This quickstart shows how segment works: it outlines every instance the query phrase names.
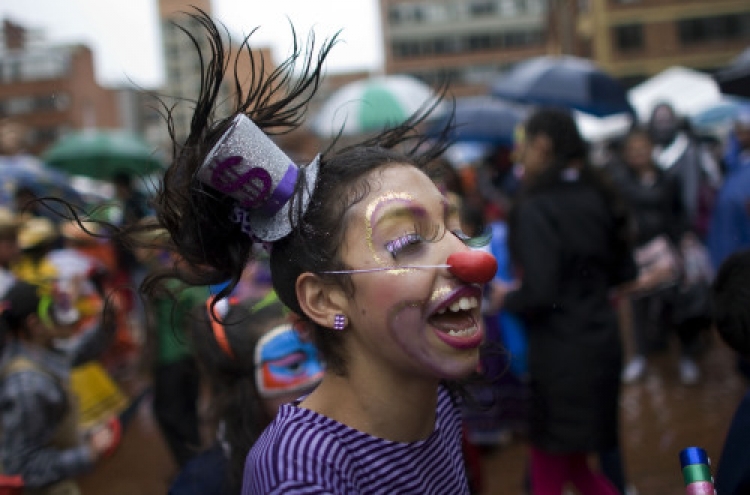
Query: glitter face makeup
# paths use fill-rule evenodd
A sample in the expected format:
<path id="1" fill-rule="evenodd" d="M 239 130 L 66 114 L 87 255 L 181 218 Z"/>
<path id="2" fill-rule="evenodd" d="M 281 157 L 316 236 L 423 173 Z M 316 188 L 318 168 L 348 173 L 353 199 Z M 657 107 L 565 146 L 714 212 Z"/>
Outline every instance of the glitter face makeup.
<path id="1" fill-rule="evenodd" d="M 450 273 L 447 260 L 453 253 L 470 251 L 460 237 L 460 223 L 445 198 L 426 175 L 412 166 L 392 166 L 375 174 L 370 195 L 349 210 L 350 221 L 342 254 L 342 261 L 355 269 L 338 272 L 367 275 L 353 277 L 354 295 L 341 310 L 349 316 L 347 344 L 362 350 L 350 349 L 353 355 L 379 356 L 374 363 L 390 362 L 395 368 L 415 377 L 434 379 L 460 378 L 475 370 L 478 362 L 478 348 L 484 336 L 480 323 L 481 286 L 464 282 Z M 378 375 L 377 369 L 372 369 L 373 377 Z"/>
<path id="2" fill-rule="evenodd" d="M 401 193 L 389 192 L 379 196 L 370 203 L 367 207 L 365 215 L 365 227 L 367 243 L 372 254 L 376 261 L 381 264 L 385 264 L 384 260 L 381 259 L 373 244 L 373 231 L 372 218 L 376 211 L 381 207 L 390 204 L 403 203 L 413 201 L 413 197 L 407 193 Z"/>

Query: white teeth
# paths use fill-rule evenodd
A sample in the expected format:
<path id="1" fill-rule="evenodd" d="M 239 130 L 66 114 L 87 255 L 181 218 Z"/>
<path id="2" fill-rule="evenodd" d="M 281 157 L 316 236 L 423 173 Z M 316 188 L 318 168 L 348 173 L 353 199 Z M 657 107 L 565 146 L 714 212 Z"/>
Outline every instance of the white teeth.
<path id="1" fill-rule="evenodd" d="M 444 307 L 437 311 L 437 314 L 444 314 L 448 309 L 452 312 L 457 312 L 462 310 L 466 311 L 475 308 L 479 307 L 479 300 L 475 297 L 463 297 L 456 301 L 448 307 Z"/>
<path id="2" fill-rule="evenodd" d="M 451 336 L 456 337 L 467 337 L 472 335 L 476 333 L 476 329 L 477 328 L 473 327 L 472 328 L 460 330 L 451 330 L 447 333 Z"/>

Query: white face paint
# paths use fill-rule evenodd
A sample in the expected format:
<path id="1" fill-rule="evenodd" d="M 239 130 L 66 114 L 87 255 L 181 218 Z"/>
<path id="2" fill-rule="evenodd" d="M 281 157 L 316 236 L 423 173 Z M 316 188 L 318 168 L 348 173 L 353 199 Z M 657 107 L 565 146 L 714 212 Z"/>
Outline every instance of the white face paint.
<path id="1" fill-rule="evenodd" d="M 372 173 L 370 194 L 347 212 L 347 230 L 342 251 L 343 262 L 354 269 L 368 271 L 368 275 L 353 275 L 354 295 L 346 314 L 349 318 L 348 331 L 357 335 L 349 338 L 351 359 L 368 359 L 377 366 L 385 365 L 410 374 L 436 379 L 464 377 L 477 368 L 478 348 L 483 339 L 479 307 L 482 291 L 475 285 L 462 283 L 445 268 L 447 259 L 452 253 L 470 250 L 454 233 L 460 230 L 459 220 L 445 198 L 426 175 L 414 167 L 397 165 Z M 417 269 L 433 265 L 440 268 Z"/>

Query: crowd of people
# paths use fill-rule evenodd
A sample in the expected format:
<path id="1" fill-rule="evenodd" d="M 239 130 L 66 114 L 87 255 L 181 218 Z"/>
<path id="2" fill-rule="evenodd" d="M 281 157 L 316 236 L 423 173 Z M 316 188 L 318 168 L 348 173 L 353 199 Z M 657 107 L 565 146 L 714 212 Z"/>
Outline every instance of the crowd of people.
<path id="1" fill-rule="evenodd" d="M 713 275 L 729 256 L 750 247 L 750 211 L 745 184 L 750 154 L 750 108 L 741 110 L 723 156 L 703 145 L 669 104 L 656 104 L 649 120 L 612 145 L 611 162 L 598 168 L 568 109 L 536 108 L 522 125 L 514 147 L 500 146 L 460 171 L 441 157 L 449 143 L 421 138 L 419 132 L 432 107 L 426 106 L 404 123 L 354 145 L 330 148 L 305 163 L 296 163 L 268 136 L 300 126 L 301 113 L 320 84 L 323 64 L 336 39 L 324 41 L 317 58 L 297 54 L 239 98 L 228 116 L 214 116 L 222 102 L 219 90 L 233 59 L 211 18 L 194 14 L 212 48 L 189 132 L 151 199 L 140 194 L 127 173 L 113 177 L 121 212 L 116 223 L 74 210 L 51 216 L 45 202 L 18 190 L 14 206 L 0 210 L 0 297 L 3 349 L 0 377 L 0 484 L 34 493 L 77 494 L 76 477 L 116 450 L 123 425 L 118 410 L 91 424 L 80 421 L 71 376 L 82 364 L 96 360 L 116 379 L 132 362 L 147 363 L 153 412 L 177 468 L 169 494 L 481 493 L 481 454 L 515 433 L 528 441 L 527 489 L 531 495 L 560 495 L 571 485 L 582 495 L 627 494 L 632 488 L 622 454 L 619 407 L 622 388 L 648 375 L 648 355 L 667 349 L 674 334 L 680 341 L 679 378 L 686 387 L 701 381 L 700 360 L 714 322 Z"/>

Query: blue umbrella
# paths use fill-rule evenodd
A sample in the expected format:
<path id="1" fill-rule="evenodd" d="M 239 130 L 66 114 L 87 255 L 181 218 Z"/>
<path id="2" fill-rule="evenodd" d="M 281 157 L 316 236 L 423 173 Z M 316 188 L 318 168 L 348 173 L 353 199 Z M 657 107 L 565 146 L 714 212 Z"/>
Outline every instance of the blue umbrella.
<path id="1" fill-rule="evenodd" d="M 732 124 L 735 117 L 742 106 L 750 104 L 750 100 L 740 98 L 724 97 L 721 101 L 689 116 L 689 119 L 692 126 L 702 130 L 710 130 L 724 127 L 729 128 Z"/>
<path id="2" fill-rule="evenodd" d="M 621 83 L 606 73 L 588 59 L 569 56 L 556 57 L 540 56 L 519 63 L 493 82 L 491 90 L 493 96 L 516 102 L 541 106 L 555 106 L 576 109 L 580 111 L 600 117 L 626 112 L 634 113 L 627 97 L 627 91 Z"/>
<path id="3" fill-rule="evenodd" d="M 68 175 L 48 167 L 32 157 L 24 156 L 17 157 L 3 157 L 0 161 L 0 205 L 12 207 L 16 191 L 22 188 L 30 189 L 37 197 L 50 197 L 62 199 L 78 206 L 84 205 L 84 201 L 81 195 L 70 183 L 70 179 Z M 51 205 L 54 209 L 58 209 L 57 205 Z"/>
<path id="4" fill-rule="evenodd" d="M 466 97 L 456 99 L 454 111 L 447 111 L 438 115 L 428 123 L 425 131 L 427 135 L 437 137 L 448 125 L 453 124 L 447 136 L 449 140 L 457 142 L 467 142 L 511 146 L 514 140 L 514 134 L 517 127 L 525 117 L 527 112 L 509 103 L 487 96 L 479 96 L 477 97 Z"/>

